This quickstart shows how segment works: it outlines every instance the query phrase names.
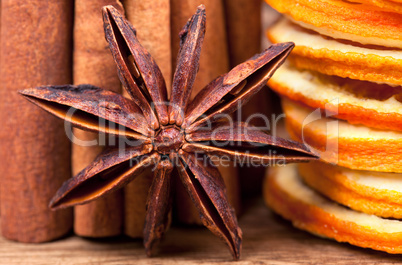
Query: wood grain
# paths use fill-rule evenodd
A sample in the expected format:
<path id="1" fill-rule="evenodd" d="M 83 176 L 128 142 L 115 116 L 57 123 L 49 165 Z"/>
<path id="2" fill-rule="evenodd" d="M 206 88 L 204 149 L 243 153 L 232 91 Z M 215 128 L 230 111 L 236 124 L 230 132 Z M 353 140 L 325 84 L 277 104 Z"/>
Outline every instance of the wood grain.
<path id="1" fill-rule="evenodd" d="M 402 255 L 392 255 L 371 250 L 358 248 L 347 244 L 341 244 L 330 240 L 319 238 L 302 231 L 293 228 L 289 222 L 275 215 L 259 200 L 251 205 L 240 221 L 244 237 L 242 257 L 239 262 L 233 263 L 227 247 L 205 228 L 172 227 L 167 233 L 165 238 L 161 243 L 156 257 L 147 258 L 141 240 L 135 240 L 124 237 L 96 240 L 89 240 L 73 236 L 55 242 L 40 244 L 28 244 L 16 243 L 0 238 L 0 264 L 7 264 L 95 264 L 207 264 L 211 263 L 228 264 L 353 264 L 363 265 L 400 263 Z"/>

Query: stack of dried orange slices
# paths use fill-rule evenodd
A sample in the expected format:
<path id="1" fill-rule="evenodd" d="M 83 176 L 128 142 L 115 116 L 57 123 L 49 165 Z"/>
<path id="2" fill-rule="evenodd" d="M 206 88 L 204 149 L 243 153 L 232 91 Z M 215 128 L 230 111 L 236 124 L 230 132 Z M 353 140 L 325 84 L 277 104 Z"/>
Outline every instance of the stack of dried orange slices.
<path id="1" fill-rule="evenodd" d="M 402 0 L 265 0 L 275 9 L 283 14 L 283 18 L 266 32 L 272 43 L 294 41 L 296 46 L 289 58 L 288 63 L 280 68 L 267 84 L 281 96 L 283 109 L 286 115 L 286 126 L 292 138 L 302 141 L 320 153 L 322 161 L 296 166 L 277 167 L 269 171 L 264 187 L 265 200 L 270 207 L 298 227 L 314 234 L 359 246 L 394 253 L 402 253 L 402 185 Z"/>

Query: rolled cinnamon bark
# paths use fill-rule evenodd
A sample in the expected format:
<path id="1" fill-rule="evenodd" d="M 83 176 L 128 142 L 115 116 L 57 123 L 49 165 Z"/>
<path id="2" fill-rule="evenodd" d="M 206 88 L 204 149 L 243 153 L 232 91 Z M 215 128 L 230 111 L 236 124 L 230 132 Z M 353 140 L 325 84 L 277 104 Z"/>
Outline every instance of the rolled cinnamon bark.
<path id="1" fill-rule="evenodd" d="M 176 66 L 176 59 L 179 48 L 179 32 L 200 4 L 204 4 L 206 8 L 207 22 L 206 33 L 201 52 L 199 71 L 197 75 L 192 93 L 193 98 L 201 89 L 216 77 L 229 71 L 229 62 L 223 5 L 222 0 L 205 0 L 203 1 L 171 0 L 172 26 L 172 50 L 173 66 Z M 177 217 L 180 222 L 191 224 L 202 224 L 198 212 L 181 184 L 177 183 L 176 188 L 176 197 Z M 240 210 L 240 195 L 238 183 L 239 180 L 236 168 L 232 166 L 218 166 L 219 170 L 224 180 L 228 193 L 229 202 L 235 209 L 238 214 Z"/>
<path id="2" fill-rule="evenodd" d="M 137 31 L 137 36 L 142 46 L 145 47 L 155 60 L 161 70 L 166 82 L 166 86 L 170 91 L 171 85 L 172 73 L 171 58 L 172 60 L 171 47 L 170 22 L 170 0 L 155 0 L 151 1 L 137 0 L 122 0 L 127 19 L 131 22 Z"/>
<path id="3" fill-rule="evenodd" d="M 261 41 L 261 8 L 262 2 L 259 0 L 224 0 L 225 13 L 229 52 L 230 66 L 233 67 L 245 61 L 260 51 Z"/>
<path id="4" fill-rule="evenodd" d="M 0 121 L 2 125 L 0 132 L 0 158 L 1 194 L 0 203 L 2 216 L 1 225 L 3 236 L 9 239 L 24 242 L 46 242 L 65 235 L 72 228 L 72 210 L 51 211 L 48 207 L 49 202 L 63 182 L 70 177 L 70 143 L 66 135 L 63 122 L 25 100 L 16 92 L 20 89 L 50 84 L 54 85 L 71 83 L 71 67 L 73 2 L 68 0 L 43 1 L 39 0 L 28 1 L 22 0 L 1 0 L 1 7 L 2 15 L 1 19 L 0 92 Z"/>
<path id="5" fill-rule="evenodd" d="M 192 93 L 193 97 L 197 93 L 206 85 L 216 77 L 221 74 L 226 73 L 229 69 L 229 64 L 225 23 L 223 4 L 221 0 L 195 0 L 191 1 L 185 0 L 171 0 L 171 18 L 172 48 L 173 70 L 176 66 L 176 60 L 180 45 L 179 38 L 179 33 L 189 18 L 193 15 L 196 10 L 198 5 L 204 4 L 206 8 L 207 22 L 205 39 L 204 40 L 201 53 L 199 70 L 195 81 Z"/>
<path id="6" fill-rule="evenodd" d="M 126 16 L 133 25 L 137 32 L 137 36 L 141 44 L 153 57 L 161 70 L 166 82 L 169 95 L 170 93 L 172 73 L 171 64 L 171 50 L 170 27 L 170 0 L 164 0 L 144 1 L 142 0 L 122 0 L 126 12 Z M 146 203 L 148 192 L 152 182 L 153 172 L 149 170 L 143 173 L 139 176 L 131 183 L 126 186 L 124 190 L 125 198 L 125 220 L 124 231 L 126 235 L 136 238 L 143 236 L 143 229 L 146 212 Z"/>
<path id="7" fill-rule="evenodd" d="M 121 85 L 117 74 L 116 67 L 104 36 L 101 8 L 106 5 L 112 5 L 122 12 L 123 8 L 120 2 L 116 0 L 88 0 L 84 1 L 75 1 L 74 52 L 73 57 L 74 61 L 73 68 L 73 74 L 74 84 L 90 84 L 116 92 L 121 92 Z M 74 230 L 77 235 L 89 237 L 100 237 L 115 236 L 121 234 L 123 225 L 123 197 L 122 191 L 118 191 L 87 204 L 74 207 Z M 90 145 L 86 146 L 78 142 L 74 142 L 72 148 L 72 169 L 73 175 L 77 174 L 84 168 L 93 161 L 96 156 L 103 150 L 103 147 L 97 144 L 90 144 L 90 141 L 98 142 L 99 138 L 97 134 L 78 129 L 74 129 L 74 137 Z"/>
<path id="8" fill-rule="evenodd" d="M 226 20 L 226 25 L 228 40 L 230 62 L 230 66 L 233 67 L 247 60 L 261 50 L 261 8 L 262 2 L 259 0 L 224 0 Z M 250 100 L 247 104 L 242 107 L 237 116 L 243 121 L 245 121 L 264 130 L 269 130 L 271 125 L 265 121 L 270 121 L 272 111 L 270 101 L 270 91 L 267 89 L 262 89 L 259 93 Z M 245 166 L 239 168 L 240 181 L 242 189 L 242 194 L 247 197 L 257 195 L 261 193 L 262 180 L 265 173 L 265 167 Z"/>
<path id="9" fill-rule="evenodd" d="M 124 216 L 125 218 L 124 233 L 128 236 L 135 238 L 142 238 L 146 214 L 146 203 L 149 189 L 152 183 L 153 173 L 149 168 L 135 178 L 132 182 L 127 185 L 124 190 L 125 205 Z"/>

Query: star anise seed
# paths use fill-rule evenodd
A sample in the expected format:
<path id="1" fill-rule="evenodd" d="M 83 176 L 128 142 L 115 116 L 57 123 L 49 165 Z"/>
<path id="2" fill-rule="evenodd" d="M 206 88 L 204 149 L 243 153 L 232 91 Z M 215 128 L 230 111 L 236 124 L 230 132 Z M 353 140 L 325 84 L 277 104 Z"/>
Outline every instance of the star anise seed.
<path id="1" fill-rule="evenodd" d="M 87 167 L 76 176 L 65 182 L 49 204 L 52 210 L 89 202 L 129 183 L 147 166 L 155 165 L 154 178 L 148 195 L 146 220 L 144 230 L 144 243 L 148 256 L 167 228 L 167 217 L 171 207 L 171 171 L 176 166 L 181 180 L 198 210 L 203 223 L 211 231 L 225 241 L 235 259 L 240 257 L 242 235 L 233 208 L 229 205 L 223 180 L 218 170 L 210 161 L 210 155 L 225 155 L 234 160 L 238 158 L 252 158 L 260 163 L 282 159 L 286 162 L 304 162 L 318 158 L 305 146 L 296 142 L 273 137 L 242 123 L 229 124 L 220 120 L 223 114 L 230 114 L 244 104 L 265 85 L 274 72 L 283 62 L 293 48 L 294 43 L 283 43 L 274 45 L 211 82 L 188 104 L 190 95 L 199 65 L 199 59 L 205 32 L 205 8 L 201 4 L 180 33 L 181 44 L 174 76 L 170 101 L 168 101 L 165 82 L 159 68 L 151 56 L 139 43 L 133 26 L 111 6 L 103 7 L 103 13 L 105 34 L 118 69 L 119 78 L 131 97 L 127 99 L 118 94 L 89 85 L 44 86 L 20 91 L 28 100 L 77 127 L 135 141 L 136 145 L 128 145 L 122 150 L 116 147 L 111 147 L 104 151 Z M 212 125 L 205 130 L 207 124 Z"/>

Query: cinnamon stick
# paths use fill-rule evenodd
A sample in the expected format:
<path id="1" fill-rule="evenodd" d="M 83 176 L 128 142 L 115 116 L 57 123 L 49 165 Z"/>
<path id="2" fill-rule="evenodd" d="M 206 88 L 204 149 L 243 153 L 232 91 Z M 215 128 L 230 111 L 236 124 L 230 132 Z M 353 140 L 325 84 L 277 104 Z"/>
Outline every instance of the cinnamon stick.
<path id="1" fill-rule="evenodd" d="M 142 45 L 152 56 L 160 68 L 165 79 L 169 95 L 170 93 L 172 73 L 171 58 L 170 19 L 170 0 L 164 0 L 147 1 L 139 0 L 123 0 L 123 4 L 126 12 L 126 16 L 133 25 L 137 32 L 137 36 Z M 146 212 L 146 203 L 148 192 L 152 182 L 153 173 L 149 170 L 143 173 L 132 182 L 125 187 L 125 226 L 124 231 L 126 235 L 136 238 L 143 236 L 143 229 Z"/>
<path id="2" fill-rule="evenodd" d="M 226 73 L 229 69 L 229 64 L 225 23 L 223 5 L 222 0 L 196 0 L 192 1 L 182 0 L 171 0 L 171 19 L 172 49 L 173 69 L 175 69 L 177 56 L 180 44 L 179 39 L 179 32 L 200 4 L 204 4 L 206 8 L 207 20 L 206 33 L 202 48 L 200 60 L 200 66 L 194 85 L 192 94 L 193 96 L 199 92 L 202 88 L 220 74 Z"/>
<path id="3" fill-rule="evenodd" d="M 221 0 L 190 1 L 184 0 L 171 0 L 172 24 L 172 51 L 173 65 L 175 68 L 175 62 L 179 48 L 179 33 L 183 26 L 195 11 L 198 5 L 205 4 L 207 15 L 207 24 L 206 33 L 201 52 L 199 71 L 197 75 L 192 93 L 193 97 L 206 85 L 216 77 L 229 71 L 229 61 L 223 4 Z M 199 215 L 182 185 L 178 183 L 176 186 L 177 193 L 176 197 L 177 217 L 180 222 L 191 224 L 201 224 Z M 219 170 L 224 180 L 228 192 L 229 202 L 235 209 L 238 214 L 240 210 L 240 202 L 237 170 L 232 166 L 218 166 Z"/>
<path id="4" fill-rule="evenodd" d="M 20 89 L 49 84 L 66 84 L 71 83 L 71 65 L 73 2 L 66 0 L 43 1 L 37 0 L 30 1 L 18 0 L 1 0 L 1 15 L 0 96 L 1 101 L 0 110 L 0 121 L 2 125 L 0 132 L 0 159 L 1 193 L 0 204 L 2 216 L 1 225 L 3 236 L 9 239 L 24 242 L 46 242 L 65 235 L 72 228 L 72 209 L 52 212 L 48 207 L 49 202 L 63 182 L 70 177 L 70 143 L 66 135 L 63 122 L 28 102 L 16 92 Z"/>
<path id="5" fill-rule="evenodd" d="M 121 3 L 117 0 L 88 0 L 84 1 L 75 1 L 74 51 L 74 61 L 73 70 L 74 84 L 90 84 L 116 92 L 121 92 L 121 85 L 117 74 L 116 67 L 104 36 L 101 8 L 106 5 L 113 5 L 121 11 L 124 11 Z M 115 236 L 121 234 L 123 225 L 123 195 L 121 190 L 114 193 L 87 204 L 74 207 L 74 230 L 77 235 L 89 237 L 100 237 Z M 93 161 L 96 156 L 103 150 L 103 147 L 97 144 L 92 144 L 88 146 L 75 142 L 72 147 L 72 169 L 73 175 L 77 174 L 84 168 Z M 74 136 L 78 139 L 86 143 L 99 140 L 98 134 L 88 132 L 78 129 L 74 129 Z"/>
<path id="6" fill-rule="evenodd" d="M 230 66 L 233 67 L 245 61 L 257 53 L 261 51 L 261 6 L 262 4 L 260 0 L 224 0 L 225 7 L 226 23 L 230 61 Z M 265 121 L 270 121 L 272 111 L 270 101 L 270 90 L 263 89 L 246 104 L 241 109 L 236 116 L 245 121 L 264 130 L 270 129 L 270 124 Z M 239 168 L 240 182 L 242 189 L 242 193 L 245 197 L 254 196 L 261 193 L 262 180 L 265 172 L 265 167 L 254 167 L 245 165 Z M 263 115 L 267 119 L 262 118 Z"/>
<path id="7" fill-rule="evenodd" d="M 224 0 L 225 13 L 229 52 L 230 66 L 233 67 L 245 61 L 261 50 L 261 8 L 262 2 L 259 0 Z"/>
<path id="8" fill-rule="evenodd" d="M 135 238 L 142 238 L 146 214 L 146 204 L 147 200 L 148 192 L 152 183 L 153 173 L 149 168 L 135 178 L 132 182 L 127 185 L 124 190 L 125 199 L 124 220 L 125 220 L 124 231 L 125 235 Z"/>
<path id="9" fill-rule="evenodd" d="M 127 18 L 137 30 L 137 36 L 142 46 L 144 46 L 154 59 L 161 70 L 166 82 L 166 86 L 169 91 L 171 87 L 172 71 L 171 61 L 172 57 L 171 50 L 170 19 L 170 0 L 155 0 L 151 1 L 135 0 L 122 0 L 126 13 Z"/>

